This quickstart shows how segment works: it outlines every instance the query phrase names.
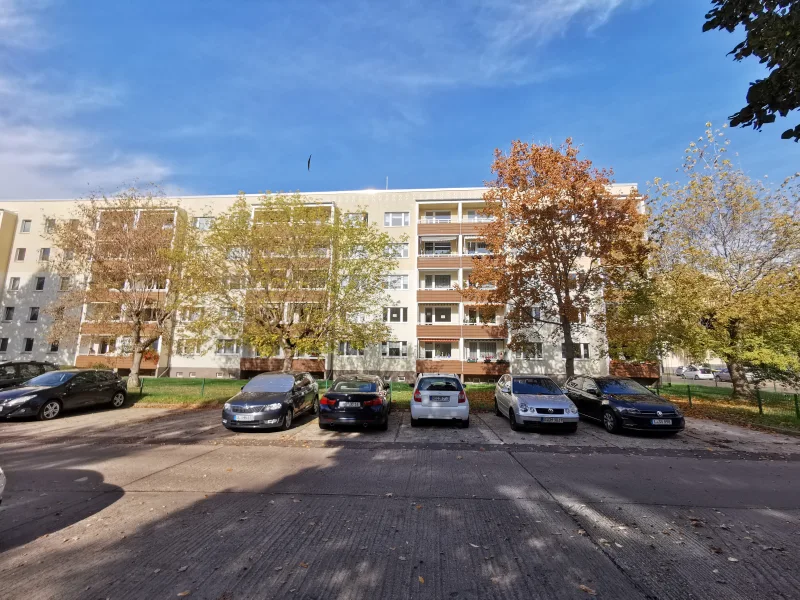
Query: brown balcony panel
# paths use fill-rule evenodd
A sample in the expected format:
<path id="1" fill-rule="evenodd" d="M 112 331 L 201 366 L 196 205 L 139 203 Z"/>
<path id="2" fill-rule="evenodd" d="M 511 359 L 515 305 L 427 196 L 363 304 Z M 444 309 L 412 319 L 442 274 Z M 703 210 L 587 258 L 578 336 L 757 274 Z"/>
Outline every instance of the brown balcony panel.
<path id="1" fill-rule="evenodd" d="M 104 368 L 131 369 L 133 360 L 131 356 L 126 356 L 118 357 L 114 356 L 92 355 L 77 355 L 75 366 L 79 368 L 93 368 L 102 366 Z M 150 360 L 142 359 L 140 369 L 155 369 L 158 364 L 158 360 Z"/>
<path id="2" fill-rule="evenodd" d="M 461 302 L 461 292 L 457 290 L 446 290 L 418 290 L 417 295 L 417 302 L 456 303 Z"/>
<path id="3" fill-rule="evenodd" d="M 457 255 L 420 256 L 417 259 L 417 267 L 420 268 L 456 269 L 461 266 L 461 256 Z"/>
<path id="4" fill-rule="evenodd" d="M 455 235 L 459 234 L 461 229 L 460 223 L 418 223 L 418 235 L 430 235 L 434 234 Z"/>
<path id="5" fill-rule="evenodd" d="M 457 339 L 461 337 L 461 325 L 445 325 L 429 324 L 427 325 L 417 325 L 417 338 L 428 338 L 432 339 L 436 338 L 449 339 Z"/>
<path id="6" fill-rule="evenodd" d="M 464 235 L 481 235 L 485 227 L 491 224 L 489 223 L 463 222 L 461 225 L 461 233 Z"/>
<path id="7" fill-rule="evenodd" d="M 461 374 L 461 361 L 455 360 L 416 360 L 416 369 L 418 373 L 448 373 Z"/>
<path id="8" fill-rule="evenodd" d="M 462 336 L 466 339 L 507 339 L 507 331 L 504 325 L 464 325 L 462 329 Z"/>
<path id="9" fill-rule="evenodd" d="M 480 362 L 473 363 L 467 362 L 463 362 L 463 368 L 462 373 L 465 375 L 501 375 L 509 372 L 509 364 L 488 363 Z"/>
<path id="10" fill-rule="evenodd" d="M 270 357 L 262 357 L 258 358 L 240 358 L 240 371 L 277 372 L 282 370 L 284 362 L 282 358 Z M 292 363 L 292 369 L 295 371 L 306 371 L 319 372 L 324 371 L 324 359 L 294 359 Z"/>

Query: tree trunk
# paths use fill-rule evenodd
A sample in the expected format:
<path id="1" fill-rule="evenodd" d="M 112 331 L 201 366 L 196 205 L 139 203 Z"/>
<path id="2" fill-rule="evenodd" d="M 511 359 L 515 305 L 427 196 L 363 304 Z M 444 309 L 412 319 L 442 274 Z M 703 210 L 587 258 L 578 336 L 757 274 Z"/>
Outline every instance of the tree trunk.
<path id="1" fill-rule="evenodd" d="M 327 362 L 328 366 L 328 370 L 326 370 L 325 376 L 326 380 L 333 380 L 335 368 L 334 367 L 334 362 L 335 352 L 331 352 L 327 355 L 329 357 Z"/>
<path id="2" fill-rule="evenodd" d="M 730 374 L 733 390 L 731 398 L 734 400 L 752 400 L 755 396 L 755 387 L 747 380 L 744 369 L 740 364 L 733 362 L 726 362 Z"/>
<path id="3" fill-rule="evenodd" d="M 141 366 L 141 362 L 143 357 L 143 351 L 137 347 L 133 351 L 131 367 L 127 382 L 128 389 L 138 389 L 141 384 L 141 380 L 139 374 Z"/>
<path id="4" fill-rule="evenodd" d="M 562 316 L 561 320 L 562 326 L 562 331 L 565 345 L 566 361 L 565 363 L 566 377 L 571 378 L 574 374 L 574 349 L 571 332 L 571 324 L 568 318 Z"/>
<path id="5" fill-rule="evenodd" d="M 287 373 L 292 371 L 293 364 L 294 350 L 286 347 L 283 350 L 284 356 L 283 363 L 282 372 Z"/>

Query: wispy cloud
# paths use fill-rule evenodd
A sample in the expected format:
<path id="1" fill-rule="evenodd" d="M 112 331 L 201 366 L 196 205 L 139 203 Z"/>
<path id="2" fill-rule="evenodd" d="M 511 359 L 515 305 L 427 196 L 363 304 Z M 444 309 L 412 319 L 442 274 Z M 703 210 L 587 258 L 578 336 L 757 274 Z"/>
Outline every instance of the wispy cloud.
<path id="1" fill-rule="evenodd" d="M 76 117 L 118 107 L 122 102 L 125 90 L 117 85 L 100 84 L 61 74 L 45 73 L 27 73 L 23 76 L 2 66 L 9 61 L 0 61 L 0 199 L 56 198 L 78 196 L 99 188 L 117 188 L 123 183 L 138 180 L 160 182 L 170 175 L 171 169 L 154 157 L 121 152 L 99 132 L 73 124 Z M 52 36 L 42 28 L 39 19 L 40 11 L 50 3 L 45 0 L 0 0 L 0 58 L 14 58 L 30 53 L 46 52 Z"/>

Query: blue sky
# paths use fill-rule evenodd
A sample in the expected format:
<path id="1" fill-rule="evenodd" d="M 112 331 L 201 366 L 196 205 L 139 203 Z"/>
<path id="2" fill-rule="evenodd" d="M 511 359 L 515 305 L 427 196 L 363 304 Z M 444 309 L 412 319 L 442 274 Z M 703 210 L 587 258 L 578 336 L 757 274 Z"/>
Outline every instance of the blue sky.
<path id="1" fill-rule="evenodd" d="M 489 0 L 369 2 L 206 0 L 111 2 L 100 0 L 0 0 L 0 199 L 77 197 L 96 189 L 113 190 L 133 181 L 159 181 L 171 194 L 207 194 L 287 190 L 312 191 L 384 187 L 387 175 L 392 188 L 481 186 L 488 178 L 494 148 L 506 148 L 513 138 L 556 143 L 571 135 L 596 165 L 615 169 L 616 181 L 644 184 L 657 176 L 674 179 L 686 145 L 702 134 L 706 120 L 720 125 L 743 104 L 748 82 L 762 74 L 756 62 L 735 63 L 726 54 L 738 40 L 726 33 L 700 33 L 708 2 L 693 0 Z M 780 140 L 780 133 L 797 120 L 797 115 L 758 132 L 737 129 L 730 134 L 742 165 L 752 176 L 781 179 L 800 168 L 800 144 Z M 306 158 L 313 152 L 311 172 L 306 171 Z"/>

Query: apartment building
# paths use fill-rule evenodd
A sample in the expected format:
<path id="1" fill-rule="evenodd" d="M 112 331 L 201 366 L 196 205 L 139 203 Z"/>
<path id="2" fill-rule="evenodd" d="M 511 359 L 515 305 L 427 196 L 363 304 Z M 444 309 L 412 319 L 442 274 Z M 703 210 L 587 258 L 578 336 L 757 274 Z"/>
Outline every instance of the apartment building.
<path id="1" fill-rule="evenodd" d="M 458 288 L 468 286 L 474 259 L 488 251 L 478 235 L 485 223 L 481 213 L 483 188 L 455 188 L 451 189 L 374 190 L 309 193 L 303 195 L 309 203 L 338 209 L 368 220 L 397 239 L 398 267 L 386 276 L 386 285 L 393 302 L 382 311 L 393 335 L 383 343 L 360 351 L 342 341 L 328 364 L 329 357 L 296 357 L 294 368 L 320 373 L 332 368 L 335 374 L 371 372 L 410 382 L 418 372 L 455 372 L 467 380 L 492 380 L 507 372 L 561 375 L 565 369 L 562 345 L 556 337 L 547 336 L 524 352 L 510 351 L 502 306 L 483 312 L 463 298 Z M 120 340 L 94 327 L 86 313 L 77 338 L 50 343 L 47 332 L 49 321 L 44 309 L 67 284 L 48 269 L 51 253 L 59 251 L 48 243 L 45 232 L 54 219 L 68 219 L 79 201 L 0 201 L 0 360 L 46 360 L 83 367 L 105 364 L 125 372 L 130 366 L 130 357 L 122 355 Z M 142 372 L 184 378 L 230 378 L 280 368 L 280 357 L 261 357 L 230 339 L 219 339 L 203 348 L 188 348 L 180 341 L 180 321 L 175 324 L 174 344 L 157 344 L 158 358 L 144 361 Z M 177 210 L 185 211 L 196 227 L 205 228 L 237 199 L 235 195 L 173 198 Z M 601 375 L 608 372 L 605 337 L 593 330 L 577 341 L 576 373 Z M 624 196 L 636 185 L 619 183 L 611 191 Z M 259 196 L 248 196 L 255 209 Z"/>

